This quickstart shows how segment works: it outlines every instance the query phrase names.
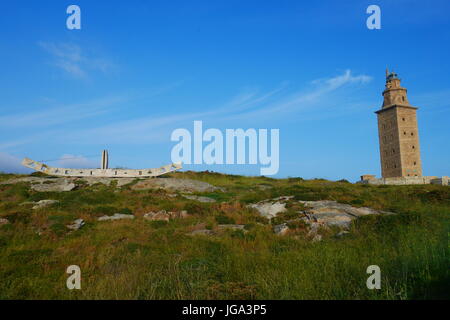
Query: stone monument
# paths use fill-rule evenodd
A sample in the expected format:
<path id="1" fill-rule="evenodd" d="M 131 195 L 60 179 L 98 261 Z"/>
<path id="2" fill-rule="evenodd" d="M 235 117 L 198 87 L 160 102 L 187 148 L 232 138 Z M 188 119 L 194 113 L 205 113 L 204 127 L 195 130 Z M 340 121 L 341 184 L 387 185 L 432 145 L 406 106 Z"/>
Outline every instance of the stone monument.
<path id="1" fill-rule="evenodd" d="M 137 178 L 142 177 L 155 177 L 167 173 L 182 169 L 181 163 L 174 163 L 157 168 L 141 169 L 112 169 L 108 168 L 108 154 L 107 150 L 103 150 L 102 153 L 100 168 L 86 169 L 62 168 L 52 167 L 40 162 L 27 158 L 23 158 L 22 165 L 37 171 L 56 176 L 75 177 L 119 177 L 133 177 Z"/>

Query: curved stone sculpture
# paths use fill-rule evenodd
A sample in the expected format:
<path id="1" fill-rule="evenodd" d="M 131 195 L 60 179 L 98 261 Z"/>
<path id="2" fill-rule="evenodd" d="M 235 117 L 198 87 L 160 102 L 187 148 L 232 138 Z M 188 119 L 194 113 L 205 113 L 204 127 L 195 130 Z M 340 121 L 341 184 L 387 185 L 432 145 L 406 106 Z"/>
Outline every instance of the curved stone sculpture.
<path id="1" fill-rule="evenodd" d="M 34 160 L 28 158 L 24 158 L 21 164 L 34 170 L 42 172 L 50 175 L 72 177 L 133 177 L 137 178 L 142 177 L 155 177 L 167 173 L 182 169 L 181 163 L 174 163 L 157 168 L 141 169 L 84 169 L 60 168 L 52 167 Z"/>

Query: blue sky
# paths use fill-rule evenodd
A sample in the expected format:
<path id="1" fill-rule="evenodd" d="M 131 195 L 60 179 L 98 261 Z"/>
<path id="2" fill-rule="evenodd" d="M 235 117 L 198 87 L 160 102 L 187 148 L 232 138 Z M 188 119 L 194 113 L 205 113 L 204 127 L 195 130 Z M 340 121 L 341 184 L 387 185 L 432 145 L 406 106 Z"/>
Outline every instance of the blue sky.
<path id="1" fill-rule="evenodd" d="M 360 174 L 380 174 L 377 128 L 375 111 L 381 107 L 386 65 L 396 71 L 402 79 L 412 105 L 419 107 L 418 122 L 424 175 L 450 175 L 450 63 L 450 20 L 448 16 L 450 1 L 436 0 L 430 5 L 421 1 L 158 1 L 18 1 L 3 3 L 0 12 L 0 171 L 23 171 L 19 163 L 24 156 L 37 160 L 52 160 L 47 164 L 83 167 L 99 167 L 101 149 L 109 149 L 110 165 L 137 168 L 157 167 L 171 162 L 170 153 L 175 142 L 170 141 L 170 133 L 177 128 L 193 129 L 193 120 L 202 120 L 204 128 L 280 128 L 280 169 L 277 177 L 297 176 L 357 180 Z M 222 166 L 188 165 L 185 169 L 257 175 L 261 165 L 236 165 Z M 66 8 L 72 4 L 80 5 L 82 30 L 66 29 Z M 366 9 L 372 3 L 381 7 L 381 30 L 368 30 Z"/>

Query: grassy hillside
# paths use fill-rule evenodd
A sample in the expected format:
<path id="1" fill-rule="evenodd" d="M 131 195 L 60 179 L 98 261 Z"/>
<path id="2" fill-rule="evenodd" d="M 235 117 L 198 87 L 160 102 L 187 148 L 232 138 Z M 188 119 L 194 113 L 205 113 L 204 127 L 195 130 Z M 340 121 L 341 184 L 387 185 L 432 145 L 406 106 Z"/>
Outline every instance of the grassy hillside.
<path id="1" fill-rule="evenodd" d="M 77 189 L 69 192 L 33 192 L 26 183 L 0 185 L 0 218 L 6 218 L 11 222 L 0 227 L 0 299 L 306 299 L 411 299 L 450 298 L 449 247 L 450 187 L 429 185 L 411 186 L 372 186 L 322 180 L 282 179 L 235 176 L 204 172 L 179 172 L 169 176 L 201 180 L 220 187 L 225 191 L 195 194 L 216 199 L 216 203 L 201 203 L 164 190 L 132 190 L 132 184 L 119 188 L 97 184 L 89 186 L 80 181 Z M 334 200 L 356 206 L 364 206 L 398 213 L 390 216 L 368 216 L 356 220 L 347 236 L 338 238 L 325 231 L 322 242 L 312 242 L 305 237 L 301 228 L 293 235 L 280 236 L 273 233 L 270 222 L 245 205 L 262 200 L 290 194 L 300 200 Z M 145 212 L 163 210 L 172 211 L 187 210 L 191 217 L 166 221 L 147 221 L 140 218 Z M 215 231 L 220 223 L 243 223 L 248 232 L 228 230 L 212 236 L 194 236 L 187 234 L 198 226 Z M 82 274 L 82 290 L 67 290 L 65 269 L 72 264 L 80 266 Z M 370 265 L 380 265 L 382 277 L 381 290 L 368 290 L 366 286 L 366 268 Z M 96 217 L 117 212 L 133 213 L 137 219 L 99 222 Z M 52 199 L 61 201 L 53 206 L 34 210 L 22 202 Z M 86 225 L 73 233 L 65 226 L 78 218 L 85 219 Z M 295 216 L 295 210 L 290 210 L 276 222 Z M 0 183 L 15 176 L 0 175 Z"/>

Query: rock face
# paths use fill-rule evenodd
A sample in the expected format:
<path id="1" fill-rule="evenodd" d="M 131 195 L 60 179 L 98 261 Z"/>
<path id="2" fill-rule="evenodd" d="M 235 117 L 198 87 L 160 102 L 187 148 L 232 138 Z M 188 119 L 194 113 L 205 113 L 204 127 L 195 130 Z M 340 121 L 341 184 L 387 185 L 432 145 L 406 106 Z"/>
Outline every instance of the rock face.
<path id="1" fill-rule="evenodd" d="M 68 228 L 75 231 L 80 229 L 85 223 L 83 219 L 76 219 L 73 224 L 65 226 Z"/>
<path id="2" fill-rule="evenodd" d="M 126 214 L 115 213 L 114 215 L 110 216 L 108 216 L 106 215 L 99 218 L 98 217 L 98 221 L 116 220 L 129 219 L 134 219 L 135 217 L 134 215 Z"/>
<path id="3" fill-rule="evenodd" d="M 154 178 L 152 179 L 141 180 L 133 186 L 132 189 L 139 190 L 151 189 L 156 188 L 161 188 L 169 190 L 179 191 L 184 192 L 211 192 L 216 191 L 221 189 L 208 183 L 196 180 L 188 179 L 166 178 Z"/>
<path id="4" fill-rule="evenodd" d="M 7 224 L 11 223 L 5 218 L 0 218 L 0 226 Z"/>
<path id="5" fill-rule="evenodd" d="M 273 199 L 269 200 L 265 200 L 254 204 L 252 204 L 247 207 L 254 208 L 263 216 L 269 219 L 276 217 L 277 214 L 286 211 L 286 201 L 294 197 L 280 197 Z"/>
<path id="6" fill-rule="evenodd" d="M 181 195 L 185 198 L 196 201 L 206 203 L 211 203 L 216 202 L 216 200 L 211 198 L 202 196 L 188 195 Z"/>

